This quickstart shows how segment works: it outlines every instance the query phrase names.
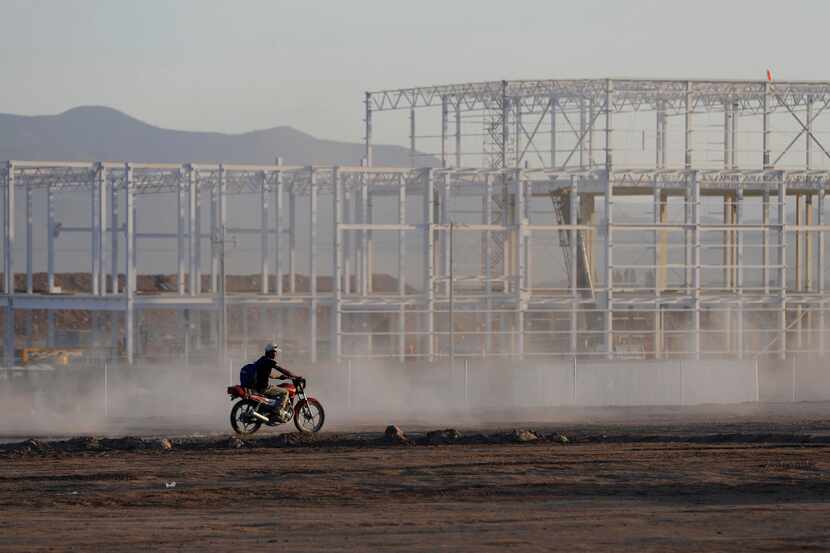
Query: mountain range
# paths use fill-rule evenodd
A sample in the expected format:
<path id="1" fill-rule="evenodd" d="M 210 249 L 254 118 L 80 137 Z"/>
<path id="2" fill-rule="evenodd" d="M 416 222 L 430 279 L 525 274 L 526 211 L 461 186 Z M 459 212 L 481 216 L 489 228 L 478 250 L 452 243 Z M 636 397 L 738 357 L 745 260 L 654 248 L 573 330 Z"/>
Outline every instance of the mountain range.
<path id="1" fill-rule="evenodd" d="M 237 163 L 272 164 L 276 156 L 282 156 L 285 164 L 308 165 L 359 165 L 365 154 L 363 144 L 320 139 L 288 126 L 280 126 L 238 134 L 173 130 L 153 126 L 112 108 L 97 106 L 75 107 L 57 115 L 24 116 L 0 113 L 0 160 L 65 161 L 122 161 L 173 163 Z M 376 145 L 373 151 L 374 165 L 410 166 L 410 153 L 407 148 L 388 145 Z"/>

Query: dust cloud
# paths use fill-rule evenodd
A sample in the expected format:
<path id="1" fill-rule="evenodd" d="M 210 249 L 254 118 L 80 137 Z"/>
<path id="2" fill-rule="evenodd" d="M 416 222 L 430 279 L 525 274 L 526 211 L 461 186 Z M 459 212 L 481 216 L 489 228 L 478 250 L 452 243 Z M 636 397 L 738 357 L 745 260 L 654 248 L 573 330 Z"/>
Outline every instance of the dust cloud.
<path id="1" fill-rule="evenodd" d="M 820 358 L 803 355 L 789 359 L 617 360 L 490 360 L 458 358 L 452 365 L 440 356 L 433 364 L 414 359 L 351 360 L 339 364 L 323 361 L 314 365 L 293 361 L 289 350 L 282 364 L 308 380 L 308 394 L 320 400 L 326 409 L 326 430 L 379 429 L 388 424 L 431 427 L 509 426 L 514 421 L 554 422 L 595 420 L 611 413 L 622 418 L 671 416 L 702 411 L 728 413 L 731 405 L 741 413 L 760 402 L 827 401 L 830 397 L 830 372 Z M 200 354 L 187 362 L 179 358 L 153 363 L 140 361 L 134 366 L 102 364 L 84 367 L 56 367 L 52 370 L 0 371 L 5 380 L 0 388 L 0 439 L 89 435 L 180 435 L 230 433 L 228 415 L 233 404 L 226 392 L 227 385 L 238 382 L 238 368 L 250 359 L 221 363 L 211 354 Z M 293 431 L 293 425 L 283 425 L 278 431 Z"/>

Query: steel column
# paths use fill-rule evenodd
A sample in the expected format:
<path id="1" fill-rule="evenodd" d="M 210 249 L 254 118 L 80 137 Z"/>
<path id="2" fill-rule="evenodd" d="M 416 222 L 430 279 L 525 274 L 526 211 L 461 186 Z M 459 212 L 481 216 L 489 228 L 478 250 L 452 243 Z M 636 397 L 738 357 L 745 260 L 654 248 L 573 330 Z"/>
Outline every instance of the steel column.
<path id="1" fill-rule="evenodd" d="M 215 239 L 218 256 L 219 315 L 218 334 L 220 361 L 223 365 L 227 362 L 228 326 L 228 310 L 226 298 L 227 290 L 226 274 L 227 232 L 227 189 L 226 176 L 224 166 L 220 164 L 218 170 L 217 197 L 217 234 Z"/>
<path id="2" fill-rule="evenodd" d="M 343 212 L 342 200 L 343 196 L 342 184 L 339 175 L 339 170 L 336 166 L 332 171 L 333 250 L 333 269 L 332 282 L 334 297 L 331 315 L 331 339 L 333 359 L 337 363 L 341 362 L 342 352 L 342 303 L 343 277 L 342 232 L 340 227 L 342 222 Z"/>
<path id="3" fill-rule="evenodd" d="M 119 293 L 119 238 L 120 234 L 118 214 L 119 210 L 118 200 L 119 202 L 117 180 L 112 180 L 110 184 L 110 216 L 111 220 L 110 229 L 111 253 L 110 252 L 111 262 L 111 267 L 110 271 L 111 277 L 110 289 L 112 294 L 115 295 Z M 116 326 L 114 317 L 111 321 L 111 326 Z"/>
<path id="4" fill-rule="evenodd" d="M 101 163 L 96 163 L 93 171 L 91 175 L 90 190 L 90 251 L 92 295 L 99 295 L 99 263 L 100 259 L 98 255 L 99 222 L 97 216 L 97 207 L 98 189 L 101 183 L 104 169 Z"/>
<path id="5" fill-rule="evenodd" d="M 103 296 L 107 294 L 107 272 L 105 260 L 106 246 L 107 211 L 106 207 L 108 173 L 106 168 L 102 168 L 100 179 L 98 185 L 98 228 L 97 249 L 99 277 L 99 294 Z"/>
<path id="6" fill-rule="evenodd" d="M 824 251 L 825 245 L 825 231 L 818 231 L 817 235 L 816 269 L 817 269 L 815 278 L 817 294 L 824 295 L 825 265 Z M 818 350 L 821 355 L 826 354 L 825 339 L 825 312 L 827 308 L 827 303 L 823 301 L 819 302 L 818 323 Z M 816 217 L 819 228 L 825 224 L 824 209 L 826 191 L 822 188 L 818 193 L 818 201 Z"/>
<path id="7" fill-rule="evenodd" d="M 764 93 L 762 103 L 762 167 L 765 169 L 771 168 L 770 145 L 771 130 L 770 126 L 771 94 L 771 85 L 767 81 L 764 85 Z"/>
<path id="8" fill-rule="evenodd" d="M 525 309 L 524 305 L 526 260 L 524 254 L 524 249 L 527 231 L 525 218 L 526 190 L 526 184 L 521 170 L 517 169 L 514 174 L 515 198 L 514 215 L 516 223 L 514 229 L 516 236 L 516 274 L 514 278 L 515 285 L 516 319 L 516 351 L 520 358 L 524 358 L 525 350 L 525 338 L 524 327 Z"/>
<path id="9" fill-rule="evenodd" d="M 731 138 L 730 136 L 731 144 L 731 159 L 733 168 L 739 168 L 739 143 L 738 132 L 739 124 L 740 104 L 733 102 L 731 109 L 731 124 L 730 128 Z"/>
<path id="10" fill-rule="evenodd" d="M 179 171 L 177 178 L 177 250 L 177 293 L 181 296 L 185 295 L 186 289 L 185 275 L 187 250 L 185 242 L 185 229 L 187 220 L 186 209 L 187 204 L 186 189 L 186 185 L 182 171 Z"/>
<path id="11" fill-rule="evenodd" d="M 404 303 L 406 294 L 405 263 L 406 257 L 406 247 L 405 232 L 402 228 L 398 232 L 398 265 L 397 269 L 398 291 L 399 299 L 400 303 L 398 317 L 398 355 L 400 363 L 405 360 L 405 337 L 406 332 L 405 321 L 405 307 Z M 406 178 L 403 174 L 399 176 L 398 197 L 398 224 L 402 227 L 406 224 Z"/>
<path id="12" fill-rule="evenodd" d="M 25 187 L 26 215 L 26 291 L 29 295 L 33 293 L 33 230 L 32 189 L 27 181 Z M 31 333 L 29 333 L 29 339 L 31 339 Z"/>
<path id="13" fill-rule="evenodd" d="M 434 218 L 433 204 L 434 200 L 434 174 L 431 168 L 425 171 L 423 200 L 424 218 L 424 250 L 423 255 L 424 277 L 424 287 L 426 295 L 426 325 L 427 347 L 426 356 L 428 361 L 432 362 L 434 358 L 434 341 L 435 337 L 434 328 L 434 276 L 434 236 L 433 232 Z"/>
<path id="14" fill-rule="evenodd" d="M 578 280 L 578 242 L 579 238 L 578 231 L 574 228 L 579 222 L 579 194 L 578 185 L 580 177 L 572 175 L 570 179 L 568 222 L 573 227 L 568 231 L 571 263 L 570 267 L 569 282 L 571 299 L 570 312 L 569 348 L 571 355 L 576 355 L 578 348 L 578 306 L 577 302 L 581 295 Z"/>
<path id="15" fill-rule="evenodd" d="M 218 258 L 216 245 L 217 229 L 217 188 L 216 184 L 212 184 L 210 190 L 210 217 L 209 221 L 210 227 L 211 246 L 210 283 L 210 290 L 211 294 L 217 294 Z"/>
<path id="16" fill-rule="evenodd" d="M 443 289 L 443 294 L 448 297 L 451 284 L 449 283 L 450 263 L 450 247 L 449 232 L 439 233 L 441 248 L 441 276 L 444 282 Z M 443 183 L 441 188 L 439 224 L 448 225 L 450 222 L 450 209 L 451 187 L 450 177 L 446 172 L 442 176 Z"/>
<path id="17" fill-rule="evenodd" d="M 199 210 L 200 210 L 199 199 L 200 193 L 199 188 L 198 177 L 191 166 L 186 166 L 188 202 L 188 233 L 189 237 L 187 250 L 188 254 L 189 292 L 192 297 L 200 293 L 199 254 L 201 243 L 199 223 Z M 188 314 L 187 319 L 188 325 L 192 325 L 192 317 Z M 188 330 L 188 336 L 190 336 L 190 327 Z"/>
<path id="18" fill-rule="evenodd" d="M 813 100 L 812 96 L 808 96 L 806 101 L 805 128 L 805 167 L 808 171 L 812 169 L 813 132 L 812 133 L 813 124 Z"/>
<path id="19" fill-rule="evenodd" d="M 735 252 L 734 261 L 736 266 L 735 270 L 736 282 L 736 289 L 738 297 L 738 311 L 736 315 L 735 344 L 735 348 L 738 359 L 743 359 L 744 347 L 743 285 L 744 281 L 743 258 L 743 253 L 744 239 L 741 227 L 743 223 L 744 201 L 744 190 L 742 182 L 736 190 L 735 213 Z"/>
<path id="20" fill-rule="evenodd" d="M 769 189 L 765 187 L 762 197 L 762 224 L 763 228 L 762 235 L 762 275 L 764 294 L 769 296 L 769 237 L 770 215 L 770 196 Z"/>
<path id="21" fill-rule="evenodd" d="M 447 168 L 448 165 L 447 160 L 447 147 L 448 125 L 448 100 L 445 95 L 441 100 L 441 164 L 442 168 Z"/>
<path id="22" fill-rule="evenodd" d="M 288 275 L 289 293 L 293 294 L 296 293 L 296 196 L 294 183 L 289 186 L 288 219 L 289 219 L 288 240 Z"/>
<path id="23" fill-rule="evenodd" d="M 555 95 L 551 95 L 549 102 L 550 102 L 550 159 L 550 167 L 557 167 L 557 121 L 556 112 L 557 100 Z"/>
<path id="24" fill-rule="evenodd" d="M 6 168 L 4 214 L 4 270 L 5 284 L 4 291 L 7 296 L 7 303 L 4 320 L 5 325 L 4 356 L 5 367 L 13 367 L 15 359 L 15 321 L 14 298 L 15 293 L 14 276 L 14 260 L 15 224 L 15 165 L 11 162 L 6 162 Z"/>
<path id="25" fill-rule="evenodd" d="M 134 305 L 135 283 L 135 258 L 134 254 L 135 242 L 135 213 L 133 179 L 133 168 L 126 162 L 124 170 L 124 182 L 123 186 L 125 198 L 125 227 L 124 231 L 125 237 L 125 296 L 126 300 L 125 317 L 125 347 L 128 365 L 132 365 L 134 360 L 135 337 L 134 332 Z"/>
<path id="26" fill-rule="evenodd" d="M 56 231 L 55 212 L 55 190 L 54 185 L 50 183 L 47 188 L 47 282 L 47 292 L 52 293 L 55 289 L 55 235 Z"/>
<path id="27" fill-rule="evenodd" d="M 317 322 L 317 207 L 318 199 L 317 192 L 316 173 L 313 168 L 309 168 L 309 248 L 309 280 L 310 300 L 309 307 L 310 353 L 310 361 L 316 364 L 318 356 L 318 350 L 317 337 L 318 333 Z"/>
<path id="28" fill-rule="evenodd" d="M 365 95 L 365 160 L 367 165 L 371 167 L 373 163 L 372 126 L 371 94 L 367 92 Z"/>
<path id="29" fill-rule="evenodd" d="M 723 103 L 724 111 L 724 122 L 723 126 L 724 148 L 724 154 L 723 165 L 725 169 L 732 168 L 731 131 L 732 116 L 731 109 L 731 101 L 726 101 Z"/>
<path id="30" fill-rule="evenodd" d="M 693 141 L 692 114 L 693 110 L 692 87 L 692 83 L 687 81 L 685 86 L 684 117 L 684 167 L 691 170 L 693 158 Z"/>
<path id="31" fill-rule="evenodd" d="M 493 267 L 491 251 L 492 251 L 492 232 L 488 230 L 484 232 L 484 272 L 485 280 L 484 285 L 486 298 L 485 323 L 486 333 L 485 338 L 484 357 L 486 357 L 493 347 L 492 340 L 493 310 L 492 297 L 492 273 Z M 493 201 L 493 184 L 491 175 L 485 175 L 485 182 L 483 204 L 483 214 L 484 224 L 489 225 L 493 224 L 493 215 L 492 211 Z"/>
<path id="32" fill-rule="evenodd" d="M 787 280 L 786 267 L 787 263 L 786 252 L 786 204 L 787 184 L 782 173 L 778 173 L 778 180 L 778 266 L 779 301 L 778 318 L 778 340 L 780 345 L 779 350 L 779 359 L 785 359 L 787 350 L 787 323 L 786 318 L 787 296 Z"/>
<path id="33" fill-rule="evenodd" d="M 697 172 L 693 171 L 688 175 L 692 180 L 691 186 L 693 238 L 693 250 L 692 261 L 693 265 L 692 282 L 693 292 L 692 296 L 693 300 L 692 326 L 693 334 L 692 344 L 694 357 L 696 359 L 700 359 L 701 346 L 700 339 L 700 313 L 701 307 L 700 303 L 701 289 L 701 252 L 700 229 L 700 183 L 697 176 Z"/>
<path id="34" fill-rule="evenodd" d="M 509 132 L 509 120 L 511 109 L 511 103 L 510 99 L 507 95 L 507 81 L 502 81 L 501 102 L 502 113 L 501 138 L 501 168 L 507 168 L 508 164 Z"/>
<path id="35" fill-rule="evenodd" d="M 414 107 L 410 109 L 410 162 L 411 168 L 415 168 L 417 166 L 416 141 L 416 122 L 415 109 Z"/>
<path id="36" fill-rule="evenodd" d="M 261 205 L 260 228 L 260 275 L 261 283 L 260 292 L 263 294 L 269 294 L 269 273 L 270 259 L 269 236 L 269 223 L 270 217 L 269 200 L 271 196 L 271 188 L 267 178 L 265 172 L 260 172 L 260 199 Z"/>
<path id="37" fill-rule="evenodd" d="M 369 231 L 364 227 L 360 232 L 360 294 L 364 296 L 368 295 L 371 287 L 370 281 L 371 277 L 369 263 Z M 360 223 L 367 224 L 370 222 L 370 214 L 369 194 L 367 176 L 364 172 L 361 176 L 360 192 L 359 201 L 360 201 L 359 214 Z"/>
<path id="38" fill-rule="evenodd" d="M 654 249 L 653 257 L 654 269 L 654 293 L 659 301 L 655 304 L 654 323 L 654 356 L 658 359 L 662 358 L 662 348 L 663 342 L 659 298 L 665 285 L 663 277 L 663 267 L 660 266 L 665 264 L 661 255 L 664 247 L 662 238 L 666 231 L 655 230 L 653 233 Z M 663 221 L 664 210 L 662 202 L 662 191 L 658 186 L 657 180 L 655 176 L 653 195 L 653 222 L 660 225 Z"/>
<path id="39" fill-rule="evenodd" d="M 283 212 L 283 175 L 282 171 L 278 170 L 275 175 L 275 196 L 274 200 L 275 232 L 275 284 L 276 288 L 275 293 L 280 297 L 283 293 L 283 267 L 282 258 L 283 254 L 282 245 L 282 236 L 284 232 L 282 210 Z M 276 166 L 281 167 L 283 162 L 282 157 L 276 157 Z"/>
<path id="40" fill-rule="evenodd" d="M 458 99 L 455 108 L 455 121 L 456 125 L 455 132 L 455 162 L 456 168 L 462 167 L 462 137 L 461 108 L 461 100 Z"/>
<path id="41" fill-rule="evenodd" d="M 614 205 L 613 186 L 610 172 L 606 172 L 605 192 L 604 196 L 605 204 L 605 229 L 606 233 L 605 250 L 605 264 L 604 273 L 605 287 L 603 316 L 604 320 L 604 345 L 606 356 L 610 359 L 614 356 L 613 337 L 613 290 L 614 286 L 613 269 L 613 209 Z"/>
<path id="42" fill-rule="evenodd" d="M 666 128 L 666 109 L 664 100 L 658 100 L 656 113 L 654 150 L 655 154 L 654 166 L 660 169 L 666 166 L 666 142 L 665 138 Z"/>

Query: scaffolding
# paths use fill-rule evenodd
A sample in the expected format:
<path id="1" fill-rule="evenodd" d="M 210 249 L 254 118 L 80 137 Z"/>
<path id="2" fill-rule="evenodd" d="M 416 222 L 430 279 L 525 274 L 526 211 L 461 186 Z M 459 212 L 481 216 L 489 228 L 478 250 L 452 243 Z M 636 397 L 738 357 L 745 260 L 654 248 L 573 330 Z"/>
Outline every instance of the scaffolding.
<path id="1" fill-rule="evenodd" d="M 432 361 L 454 357 L 511 358 L 783 358 L 794 353 L 826 353 L 825 233 L 824 202 L 830 178 L 830 156 L 821 141 L 828 135 L 830 82 L 685 81 L 594 79 L 584 80 L 503 81 L 371 92 L 364 95 L 366 163 L 356 167 L 261 165 L 34 162 L 10 160 L 3 169 L 4 272 L 3 291 L 5 366 L 13 364 L 21 333 L 15 331 L 15 314 L 44 309 L 52 326 L 56 311 L 109 312 L 112 343 L 131 363 L 138 354 L 136 317 L 146 310 L 170 310 L 183 319 L 183 354 L 212 343 L 221 353 L 234 338 L 227 312 L 239 313 L 235 339 L 247 339 L 251 312 L 268 313 L 279 333 L 291 326 L 308 361 L 363 359 Z M 89 235 L 90 287 L 83 293 L 56 294 L 55 241 L 66 232 Z M 139 246 L 142 238 L 176 241 L 175 290 L 146 294 L 137 288 Z M 229 234 L 258 236 L 260 264 L 256 292 L 226 292 L 223 260 Z M 412 167 L 375 167 L 371 151 L 378 117 L 406 113 L 409 132 Z M 173 195 L 177 232 L 137 232 L 137 196 Z M 47 289 L 33 286 L 33 194 L 46 195 Z M 87 198 L 91 213 L 89 227 L 64 227 L 54 214 L 56 193 Z M 15 287 L 16 192 L 25 194 L 26 284 Z M 228 220 L 227 200 L 247 194 L 261 207 L 258 227 Z M 298 218 L 305 221 L 307 265 L 298 267 Z M 207 325 L 190 324 L 195 313 L 208 318 Z"/>

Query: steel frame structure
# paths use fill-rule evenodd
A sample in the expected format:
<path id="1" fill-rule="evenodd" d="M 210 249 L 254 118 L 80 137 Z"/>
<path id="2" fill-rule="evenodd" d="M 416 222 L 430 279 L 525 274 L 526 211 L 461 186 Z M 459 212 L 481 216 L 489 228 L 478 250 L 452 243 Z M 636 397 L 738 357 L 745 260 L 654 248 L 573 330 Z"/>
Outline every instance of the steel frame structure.
<path id="1" fill-rule="evenodd" d="M 55 312 L 74 308 L 123 316 L 122 340 L 128 362 L 135 358 L 135 316 L 143 310 L 201 311 L 216 316 L 227 307 L 243 311 L 266 308 L 285 315 L 302 310 L 309 359 L 434 359 L 455 355 L 529 358 L 578 357 L 784 357 L 793 352 L 825 353 L 827 311 L 824 201 L 830 180 L 830 156 L 822 143 L 830 83 L 597 79 L 493 82 L 366 93 L 366 163 L 358 167 L 302 167 L 282 164 L 260 165 L 37 162 L 9 161 L 2 167 L 4 288 L 0 301 L 5 313 L 5 364 L 14 364 L 16 311 L 46 310 L 52 336 Z M 226 233 L 258 235 L 260 239 L 260 293 L 225 294 L 219 266 Z M 91 287 L 87 294 L 54 295 L 57 231 L 89 233 Z M 175 240 L 177 253 L 176 292 L 152 295 L 137 293 L 139 237 Z M 412 168 L 374 167 L 372 161 L 373 128 L 381 112 L 408 110 Z M 177 233 L 137 233 L 135 197 L 171 193 L 176 199 Z M 48 291 L 34 291 L 32 196 L 37 189 L 47 191 Z M 441 168 L 421 167 L 415 114 L 438 109 Z M 539 285 L 535 242 L 557 237 L 566 268 L 561 285 Z M 397 264 L 395 291 L 374 289 L 377 233 L 395 235 Z M 65 228 L 55 218 L 56 193 L 86 195 L 91 209 L 90 227 Z M 452 231 L 477 237 L 481 247 L 480 270 L 466 274 L 453 268 L 448 239 Z M 261 212 L 259 227 L 233 227 L 228 220 L 226 199 L 241 194 L 258 195 Z M 16 202 L 15 194 L 25 194 L 26 286 L 15 291 Z M 308 267 L 297 267 L 297 198 L 308 205 Z M 379 222 L 375 202 L 382 198 L 398 205 L 392 222 Z M 476 206 L 473 222 L 457 222 L 452 200 Z M 464 144 L 481 141 L 477 166 L 465 164 Z M 642 135 L 642 152 L 626 157 L 625 135 Z M 320 201 L 331 201 L 331 232 L 319 224 Z M 647 263 L 633 263 L 627 237 L 649 254 Z M 714 204 L 724 211 L 722 221 L 710 221 L 702 206 Z M 406 248 L 419 244 L 419 267 L 408 266 Z M 192 340 L 209 341 L 185 325 L 185 354 Z M 450 145 L 450 113 L 455 113 L 455 145 Z M 332 270 L 324 276 L 318 268 L 330 254 Z M 411 202 L 419 205 L 420 218 L 408 220 Z M 331 277 L 331 290 L 319 290 L 322 276 Z M 638 212 L 633 216 L 620 208 L 632 200 Z M 457 349 L 448 337 L 476 345 Z M 201 259 L 204 244 L 211 244 L 210 260 Z M 204 203 L 209 202 L 209 222 L 202 221 Z M 297 285 L 302 271 L 308 277 L 306 286 Z M 703 154 L 718 149 L 718 159 Z"/>

